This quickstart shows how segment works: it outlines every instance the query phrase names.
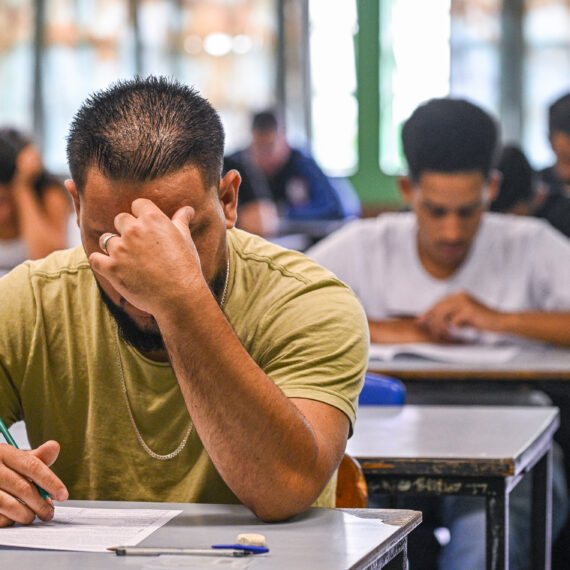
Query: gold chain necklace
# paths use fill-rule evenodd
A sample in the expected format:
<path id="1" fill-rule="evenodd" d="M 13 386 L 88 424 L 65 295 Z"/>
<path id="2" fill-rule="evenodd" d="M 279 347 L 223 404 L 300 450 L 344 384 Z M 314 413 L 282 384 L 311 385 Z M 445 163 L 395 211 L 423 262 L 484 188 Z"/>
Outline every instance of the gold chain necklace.
<path id="1" fill-rule="evenodd" d="M 155 459 L 165 461 L 173 458 L 180 454 L 186 445 L 194 426 L 191 424 L 179 445 L 175 450 L 167 454 L 158 454 L 151 449 L 144 440 L 136 423 L 129 400 L 122 361 L 119 346 L 119 337 L 118 326 L 115 330 L 116 336 L 116 349 L 117 357 L 120 373 L 122 390 L 124 397 L 129 417 L 137 439 L 147 454 Z M 223 309 L 226 300 L 229 278 L 230 269 L 229 256 L 228 257 L 226 267 L 226 273 L 224 286 L 220 302 L 220 308 Z"/>

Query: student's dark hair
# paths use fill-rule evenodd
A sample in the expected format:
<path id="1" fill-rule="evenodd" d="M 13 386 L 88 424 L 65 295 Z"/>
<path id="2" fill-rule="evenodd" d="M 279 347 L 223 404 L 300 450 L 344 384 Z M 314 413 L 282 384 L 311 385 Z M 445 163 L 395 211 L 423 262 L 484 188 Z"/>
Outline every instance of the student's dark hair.
<path id="1" fill-rule="evenodd" d="M 33 138 L 17 128 L 10 126 L 4 126 L 0 128 L 0 183 L 7 184 L 11 182 L 16 171 L 17 162 L 17 158 L 20 152 L 27 146 L 34 143 Z M 62 182 L 59 178 L 49 172 L 44 168 L 33 182 L 33 187 L 38 197 L 42 198 L 47 188 L 57 186 L 68 196 Z"/>
<path id="2" fill-rule="evenodd" d="M 108 88 L 91 95 L 83 104 L 73 119 L 67 141 L 67 155 L 70 172 L 80 192 L 84 189 L 88 168 L 95 167 L 105 176 L 113 180 L 148 181 L 177 171 L 186 165 L 198 167 L 205 186 L 218 185 L 222 171 L 224 148 L 224 131 L 220 118 L 212 106 L 194 89 L 178 82 L 164 77 L 150 76 L 146 78 L 139 77 L 115 83 Z"/>
<path id="3" fill-rule="evenodd" d="M 253 131 L 259 131 L 264 132 L 277 130 L 279 123 L 277 112 L 272 110 L 266 110 L 255 113 L 252 118 L 252 125 L 251 127 Z"/>
<path id="4" fill-rule="evenodd" d="M 14 148 L 17 154 L 25 147 L 33 142 L 32 137 L 27 135 L 22 131 L 14 127 L 10 126 L 5 126 L 0 128 L 0 136 L 10 142 Z"/>
<path id="5" fill-rule="evenodd" d="M 11 182 L 16 170 L 16 161 L 18 152 L 13 142 L 5 134 L 0 131 L 0 183 L 4 184 L 8 184 Z"/>
<path id="6" fill-rule="evenodd" d="M 570 92 L 555 101 L 550 105 L 548 113 L 549 135 L 551 136 L 556 132 L 561 132 L 570 136 Z"/>
<path id="7" fill-rule="evenodd" d="M 479 107 L 463 99 L 441 98 L 430 100 L 418 106 L 405 123 L 402 130 L 403 151 L 408 164 L 410 177 L 416 182 L 425 171 L 443 172 L 447 173 L 471 171 L 480 171 L 487 180 L 490 173 L 494 158 L 498 135 L 498 128 L 494 119 Z"/>
<path id="8" fill-rule="evenodd" d="M 500 172 L 502 177 L 497 196 L 490 206 L 490 211 L 501 212 L 510 212 L 518 203 L 531 203 L 534 194 L 535 182 L 535 172 L 522 150 L 516 145 L 505 145 L 502 149 L 495 168 Z"/>

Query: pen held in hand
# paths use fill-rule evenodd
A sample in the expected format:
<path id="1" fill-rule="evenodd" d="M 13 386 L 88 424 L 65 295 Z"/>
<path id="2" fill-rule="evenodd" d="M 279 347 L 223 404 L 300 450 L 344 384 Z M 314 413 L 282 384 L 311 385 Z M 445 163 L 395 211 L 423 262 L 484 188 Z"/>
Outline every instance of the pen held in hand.
<path id="1" fill-rule="evenodd" d="M 17 449 L 19 449 L 19 447 L 1 418 L 0 419 L 0 431 L 9 445 L 11 445 Z M 49 499 L 50 497 L 48 493 L 38 485 L 34 483 L 35 486 L 42 497 L 45 500 Z"/>

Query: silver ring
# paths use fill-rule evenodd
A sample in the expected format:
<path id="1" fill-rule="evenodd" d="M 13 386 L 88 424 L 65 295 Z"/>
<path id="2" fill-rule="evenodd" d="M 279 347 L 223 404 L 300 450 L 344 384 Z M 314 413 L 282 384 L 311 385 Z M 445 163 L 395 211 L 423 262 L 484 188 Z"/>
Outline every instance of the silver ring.
<path id="1" fill-rule="evenodd" d="M 110 239 L 114 237 L 120 237 L 119 234 L 114 233 L 110 233 L 103 238 L 100 245 L 102 250 L 107 254 L 109 254 L 108 250 L 107 249 L 107 244 Z"/>

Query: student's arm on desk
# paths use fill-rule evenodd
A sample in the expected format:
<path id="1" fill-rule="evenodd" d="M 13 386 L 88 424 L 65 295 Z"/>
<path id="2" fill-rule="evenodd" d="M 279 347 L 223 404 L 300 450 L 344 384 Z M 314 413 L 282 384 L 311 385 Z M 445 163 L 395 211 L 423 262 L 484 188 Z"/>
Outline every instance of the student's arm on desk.
<path id="1" fill-rule="evenodd" d="M 386 320 L 380 321 L 368 320 L 370 335 L 370 341 L 375 344 L 396 343 L 411 343 L 438 342 L 424 327 L 422 327 L 415 318 L 402 318 L 404 319 Z"/>
<path id="2" fill-rule="evenodd" d="M 570 313 L 533 311 L 514 313 L 501 312 L 488 307 L 466 292 L 459 292 L 440 301 L 419 318 L 419 324 L 436 338 L 440 338 L 448 333 L 450 327 L 468 327 L 505 334 L 511 334 L 559 345 L 570 346 Z"/>

